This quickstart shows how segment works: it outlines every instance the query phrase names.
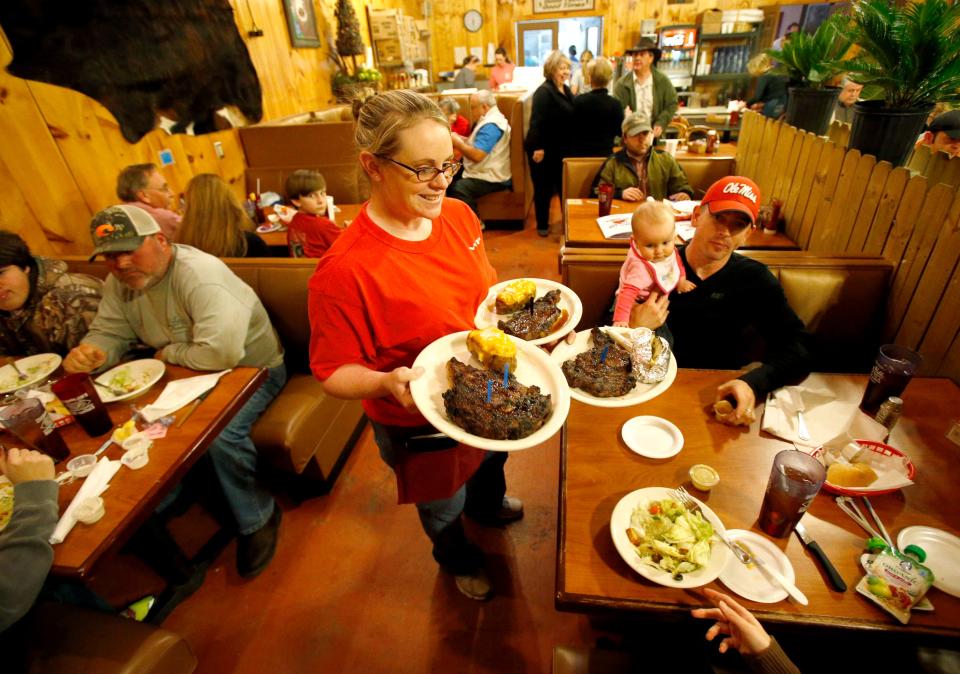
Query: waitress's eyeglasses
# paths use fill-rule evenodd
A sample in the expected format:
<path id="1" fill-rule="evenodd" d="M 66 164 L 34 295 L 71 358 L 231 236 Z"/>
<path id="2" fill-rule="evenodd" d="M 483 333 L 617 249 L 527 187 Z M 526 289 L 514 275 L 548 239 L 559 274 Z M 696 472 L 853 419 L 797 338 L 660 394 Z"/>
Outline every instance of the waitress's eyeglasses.
<path id="1" fill-rule="evenodd" d="M 412 172 L 416 175 L 418 182 L 425 183 L 431 182 L 437 178 L 441 173 L 449 180 L 453 178 L 462 166 L 462 162 L 453 162 L 447 163 L 439 168 L 433 167 L 415 168 L 402 163 L 391 158 L 377 154 L 378 158 L 384 159 Z"/>

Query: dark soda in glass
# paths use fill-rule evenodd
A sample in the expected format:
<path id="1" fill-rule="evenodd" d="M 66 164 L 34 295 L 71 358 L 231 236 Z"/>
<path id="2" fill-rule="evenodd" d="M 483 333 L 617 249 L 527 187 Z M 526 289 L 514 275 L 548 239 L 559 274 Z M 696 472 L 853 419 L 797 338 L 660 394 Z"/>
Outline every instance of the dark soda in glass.
<path id="1" fill-rule="evenodd" d="M 784 537 L 788 535 L 806 511 L 821 487 L 826 475 L 825 467 L 816 459 L 802 452 L 794 450 L 783 450 L 775 457 L 758 520 L 758 525 L 763 532 L 772 537 Z"/>
<path id="2" fill-rule="evenodd" d="M 905 347 L 889 344 L 881 346 L 877 357 L 871 372 L 867 386 L 860 404 L 860 409 L 870 416 L 875 416 L 881 404 L 891 396 L 900 397 L 907 385 L 918 369 L 922 361 L 922 357 L 917 353 Z"/>

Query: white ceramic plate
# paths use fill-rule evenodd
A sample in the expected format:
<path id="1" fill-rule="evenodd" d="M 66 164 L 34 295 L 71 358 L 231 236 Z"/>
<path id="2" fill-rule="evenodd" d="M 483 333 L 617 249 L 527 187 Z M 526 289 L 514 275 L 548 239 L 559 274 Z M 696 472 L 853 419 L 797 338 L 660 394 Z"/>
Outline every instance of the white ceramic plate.
<path id="1" fill-rule="evenodd" d="M 471 434 L 447 419 L 442 394 L 450 388 L 447 372 L 447 363 L 452 357 L 475 367 L 480 367 L 480 363 L 470 355 L 466 342 L 467 332 L 459 332 L 440 338 L 429 345 L 418 355 L 413 367 L 424 367 L 425 373 L 410 383 L 412 397 L 419 410 L 431 425 L 459 442 L 471 446 L 494 451 L 511 451 L 529 448 L 548 440 L 561 428 L 568 414 L 570 402 L 569 388 L 559 367 L 539 348 L 517 338 L 511 337 L 517 347 L 517 367 L 514 374 L 519 382 L 528 386 L 537 384 L 542 394 L 550 394 L 553 411 L 543 426 L 531 435 L 517 440 L 492 440 Z"/>
<path id="2" fill-rule="evenodd" d="M 145 392 L 162 377 L 165 371 L 165 362 L 155 359 L 142 359 L 121 364 L 96 377 L 95 381 L 110 387 L 122 389 L 126 392 L 122 395 L 116 395 L 101 387 L 97 387 L 98 394 L 104 403 L 119 401 L 137 396 Z"/>
<path id="3" fill-rule="evenodd" d="M 618 552 L 631 568 L 649 580 L 662 585 L 679 588 L 692 588 L 706 585 L 718 577 L 732 555 L 723 542 L 714 537 L 711 543 L 711 558 L 709 563 L 695 572 L 684 574 L 681 580 L 675 580 L 672 574 L 648 564 L 642 560 L 626 536 L 626 531 L 629 527 L 632 513 L 638 505 L 665 498 L 673 498 L 673 490 L 661 487 L 640 488 L 624 496 L 616 505 L 611 516 L 610 527 L 614 544 Z M 723 524 L 710 508 L 698 500 L 694 498 L 701 507 L 705 518 L 711 523 L 715 530 L 721 532 L 725 531 Z"/>
<path id="4" fill-rule="evenodd" d="M 54 353 L 45 353 L 26 357 L 16 360 L 17 367 L 28 376 L 23 381 L 19 380 L 17 371 L 11 363 L 0 368 L 0 394 L 8 393 L 44 380 L 60 366 L 62 358 Z"/>
<path id="5" fill-rule="evenodd" d="M 732 553 L 727 564 L 718 577 L 730 590 L 747 599 L 761 603 L 775 603 L 787 599 L 788 593 L 776 582 L 771 579 L 755 566 L 749 568 L 740 562 Z M 767 566 L 778 571 L 791 583 L 795 583 L 795 572 L 788 558 L 771 540 L 751 531 L 735 529 L 726 531 L 731 542 L 743 544 L 754 557 L 766 562 Z"/>
<path id="6" fill-rule="evenodd" d="M 487 295 L 478 307 L 475 316 L 475 326 L 480 329 L 491 327 L 496 327 L 499 320 L 508 320 L 513 314 L 496 314 L 495 309 L 495 303 L 496 295 L 508 285 L 518 280 L 530 280 L 536 285 L 536 293 L 535 298 L 541 298 L 549 291 L 556 289 L 560 291 L 560 300 L 558 306 L 561 311 L 566 311 L 568 319 L 548 335 L 528 342 L 533 345 L 545 344 L 560 339 L 576 327 L 582 316 L 582 304 L 578 296 L 569 288 L 557 282 L 544 279 L 532 278 L 514 279 L 496 284 L 490 288 Z"/>
<path id="7" fill-rule="evenodd" d="M 926 560 L 922 563 L 934 573 L 935 578 L 934 587 L 955 597 L 960 597 L 960 538 L 946 531 L 926 526 L 917 525 L 904 528 L 897 536 L 897 547 L 901 550 L 912 544 L 922 548 L 926 553 Z"/>
<path id="8" fill-rule="evenodd" d="M 577 388 L 570 387 L 570 396 L 576 400 L 593 406 L 614 408 L 630 406 L 653 399 L 665 391 L 672 385 L 677 373 L 677 361 L 671 352 L 670 361 L 665 379 L 657 384 L 650 384 L 638 383 L 633 390 L 623 396 L 609 397 L 596 397 Z M 591 348 L 591 330 L 584 330 L 578 333 L 572 345 L 562 342 L 557 345 L 551 354 L 551 358 L 559 365 L 568 360 L 574 359 L 579 354 Z M 604 326 L 604 331 L 621 333 L 625 336 L 631 332 L 631 328 Z"/>
<path id="9" fill-rule="evenodd" d="M 621 429 L 621 436 L 628 448 L 635 453 L 648 458 L 661 459 L 672 457 L 681 451 L 684 441 L 682 433 L 671 421 L 655 416 L 636 416 L 625 422 Z"/>

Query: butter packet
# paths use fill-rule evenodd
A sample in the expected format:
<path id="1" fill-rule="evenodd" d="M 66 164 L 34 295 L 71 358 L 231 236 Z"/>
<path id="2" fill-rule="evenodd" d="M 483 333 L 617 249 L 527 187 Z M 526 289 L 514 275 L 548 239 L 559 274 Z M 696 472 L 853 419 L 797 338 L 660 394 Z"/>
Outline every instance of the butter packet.
<path id="1" fill-rule="evenodd" d="M 890 613 L 903 624 L 909 623 L 911 609 L 922 600 L 935 580 L 931 570 L 921 564 L 926 556 L 922 549 L 911 544 L 902 553 L 885 547 L 872 558 L 867 566 L 867 575 L 862 578 L 856 587 L 857 591 Z"/>

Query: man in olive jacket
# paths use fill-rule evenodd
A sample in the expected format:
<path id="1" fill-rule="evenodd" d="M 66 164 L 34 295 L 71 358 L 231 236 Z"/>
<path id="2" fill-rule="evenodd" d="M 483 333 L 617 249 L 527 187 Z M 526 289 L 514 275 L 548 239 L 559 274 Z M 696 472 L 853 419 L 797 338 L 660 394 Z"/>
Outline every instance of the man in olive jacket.
<path id="1" fill-rule="evenodd" d="M 659 137 L 678 111 L 678 99 L 676 91 L 668 77 L 654 67 L 660 58 L 660 51 L 651 38 L 643 38 L 629 53 L 633 55 L 633 71 L 622 76 L 614 85 L 613 94 L 629 112 L 644 114 L 651 122 L 655 136 Z"/>
<path id="2" fill-rule="evenodd" d="M 646 117 L 638 113 L 633 113 L 624 120 L 622 127 L 623 148 L 606 159 L 594 181 L 593 194 L 597 194 L 597 186 L 600 182 L 614 185 L 614 198 L 637 202 L 651 197 L 657 200 L 668 198 L 675 201 L 688 200 L 694 192 L 683 169 L 672 155 L 652 148 L 654 138 L 650 123 Z"/>

